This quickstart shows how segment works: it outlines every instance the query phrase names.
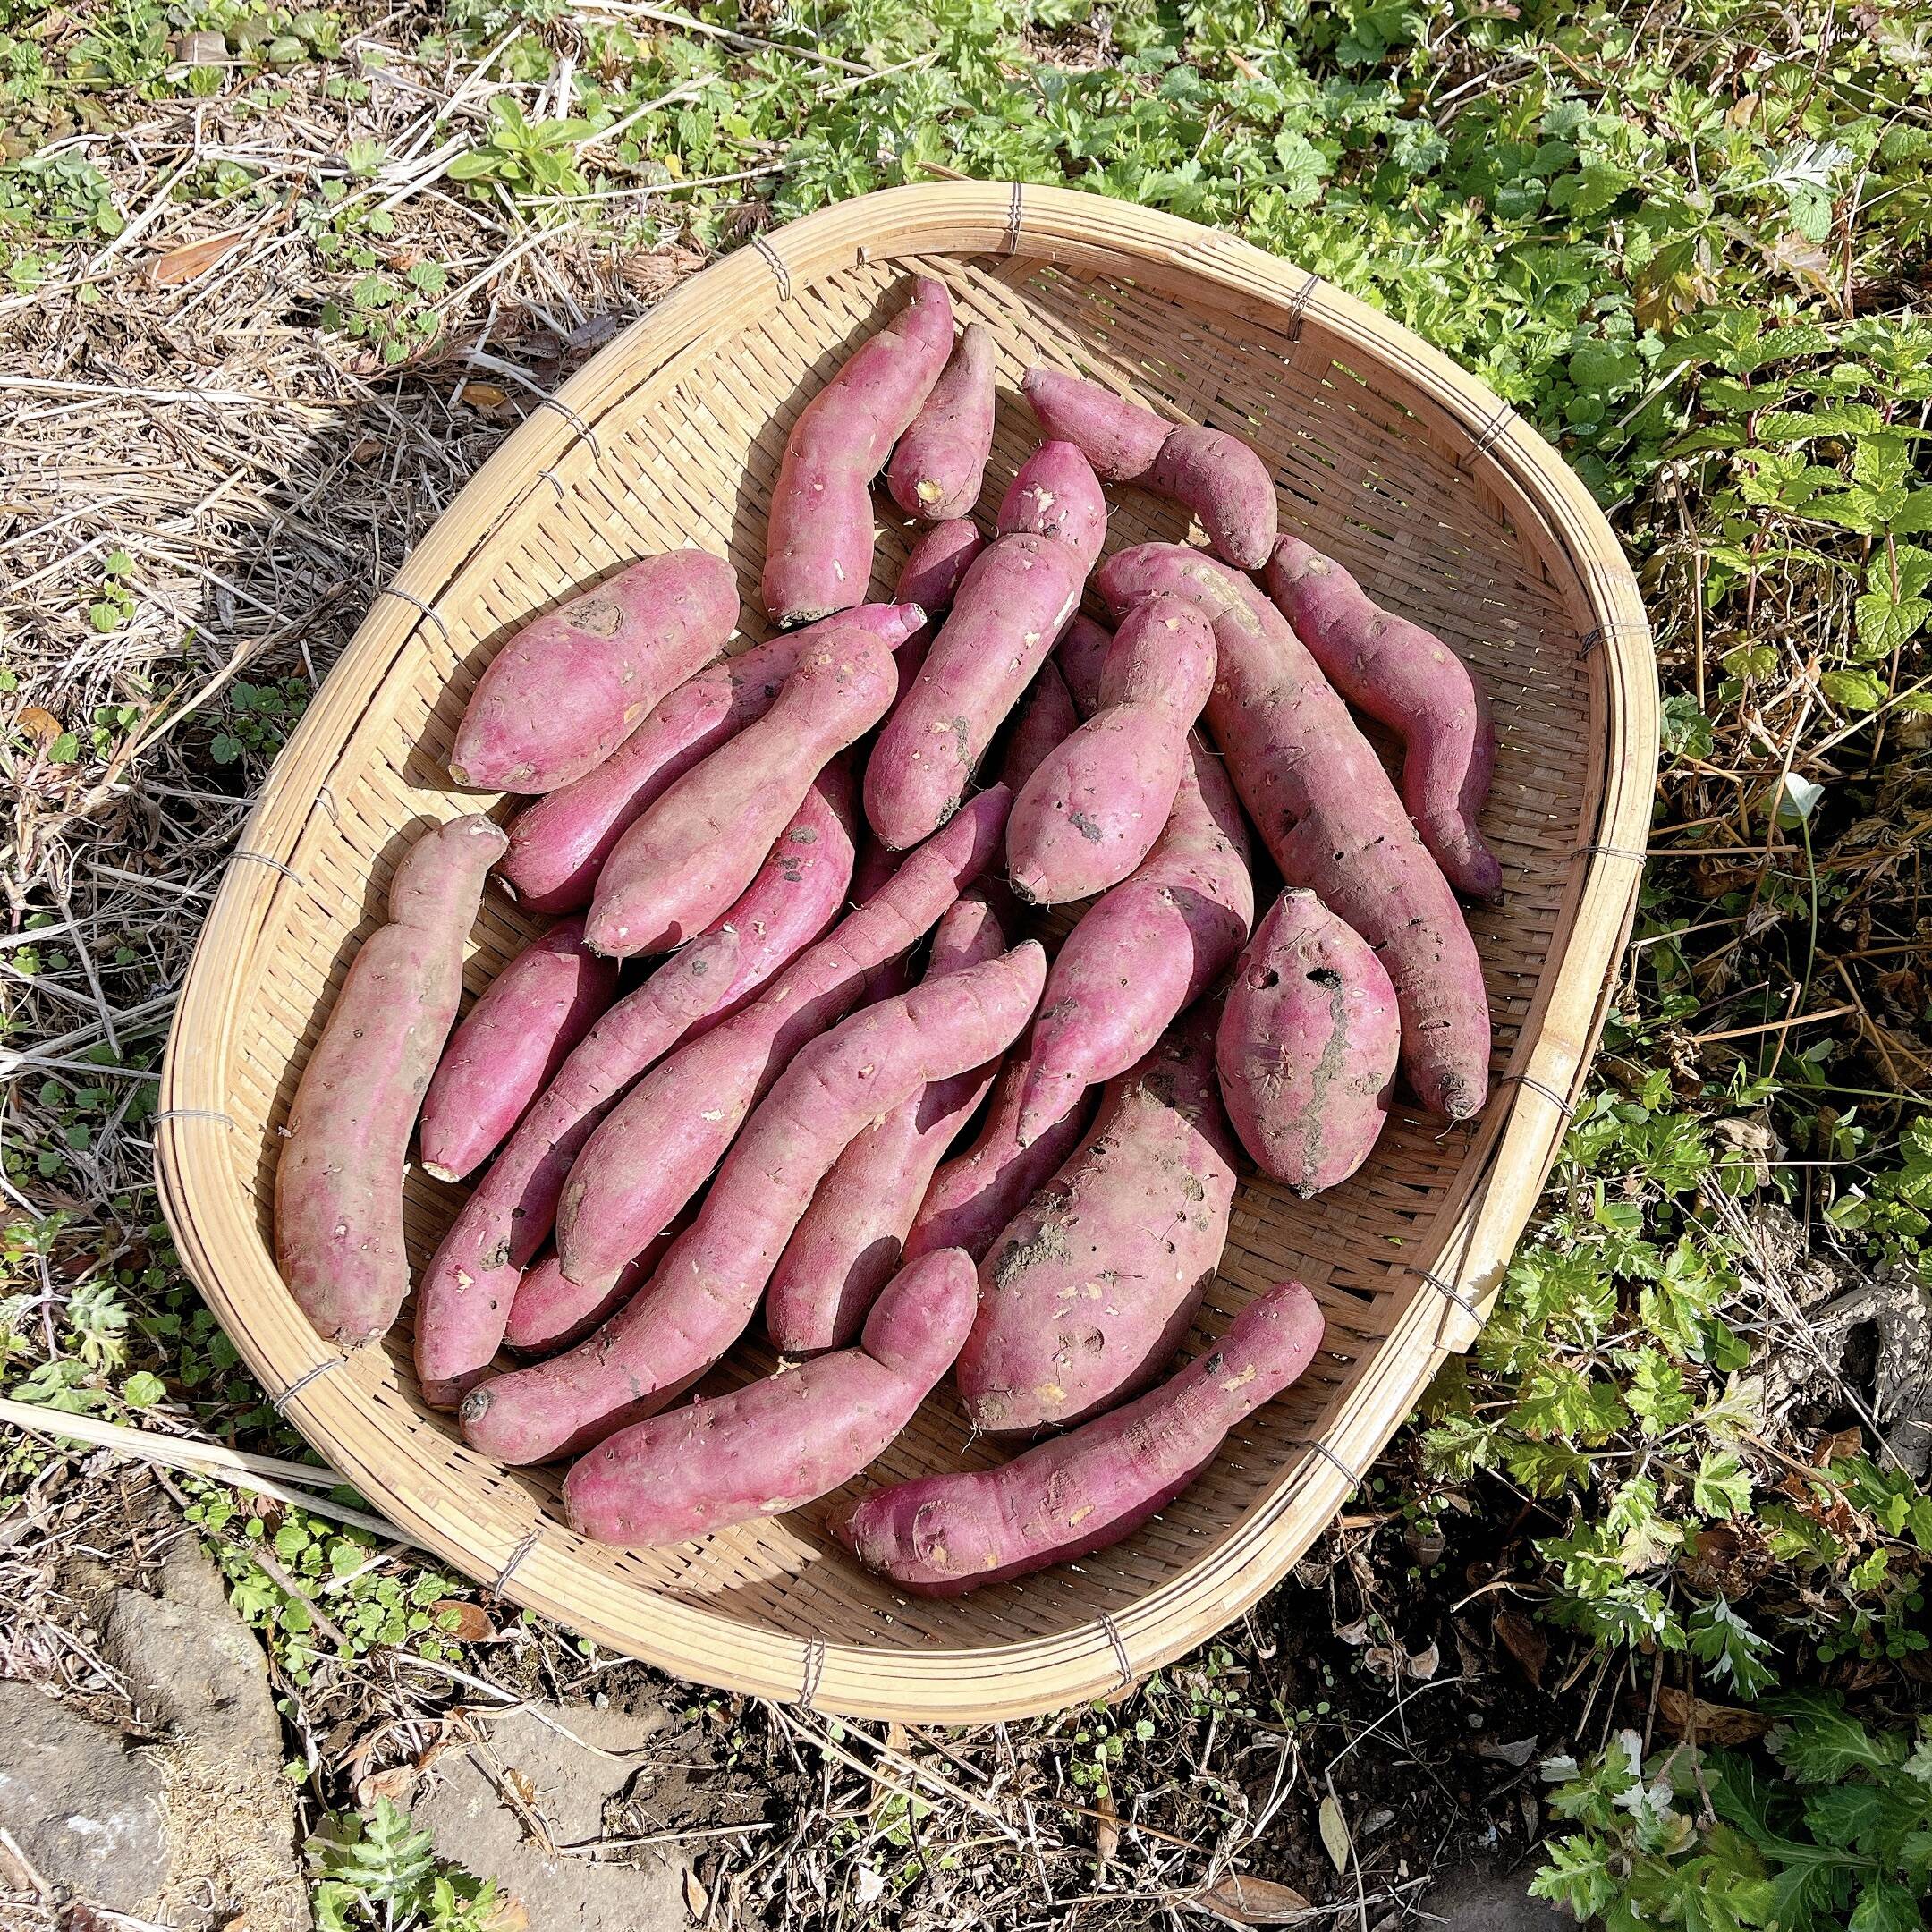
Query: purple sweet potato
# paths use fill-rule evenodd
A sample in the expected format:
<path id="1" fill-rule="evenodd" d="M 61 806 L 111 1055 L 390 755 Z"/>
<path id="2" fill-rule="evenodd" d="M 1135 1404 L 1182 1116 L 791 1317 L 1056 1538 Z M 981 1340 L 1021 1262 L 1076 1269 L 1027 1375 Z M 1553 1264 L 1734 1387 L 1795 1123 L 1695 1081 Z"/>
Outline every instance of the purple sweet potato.
<path id="1" fill-rule="evenodd" d="M 1480 900 L 1498 899 L 1503 883 L 1501 864 L 1481 838 L 1477 821 L 1489 792 L 1496 756 L 1496 733 L 1487 696 L 1462 659 L 1433 633 L 1375 605 L 1347 570 L 1296 538 L 1284 535 L 1275 544 L 1263 576 L 1267 591 L 1341 695 L 1403 736 L 1402 795 L 1411 818 L 1452 886 Z"/>
<path id="2" fill-rule="evenodd" d="M 563 913 L 589 906 L 598 873 L 625 831 L 669 786 L 733 735 L 767 712 L 801 655 L 820 634 L 813 626 L 771 640 L 705 669 L 670 694 L 612 755 L 584 777 L 526 806 L 509 825 L 510 851 L 497 869 L 498 879 L 511 895 L 532 911 Z M 912 639 L 925 628 L 925 612 L 903 604 L 860 606 L 835 621 L 869 628 L 894 650 L 913 651 Z"/>
<path id="3" fill-rule="evenodd" d="M 1223 1254 L 1235 1187 L 1234 1147 L 1215 1089 L 1215 1013 L 1202 1006 L 1137 1066 L 1109 1086 L 1092 1129 L 1077 1152 L 1007 1226 L 980 1267 L 981 1304 L 954 1377 L 973 1428 L 987 1433 L 1024 1433 L 1071 1425 L 1140 1391 L 1157 1377 L 1184 1337 Z"/>
<path id="4" fill-rule="evenodd" d="M 997 787 L 975 798 L 941 835 L 905 859 L 889 880 L 792 964 L 748 1009 L 675 1055 L 640 1083 L 583 1148 L 564 1189 L 558 1216 L 559 1246 L 565 1272 L 586 1286 L 606 1287 L 697 1191 L 730 1145 L 750 1109 L 805 1045 L 869 996 L 869 980 L 917 941 L 997 853 L 1012 795 Z"/>
<path id="5" fill-rule="evenodd" d="M 1214 681 L 1215 648 L 1212 630 L 1199 610 L 1178 597 L 1148 598 L 1129 613 L 1102 667 L 1098 710 L 1043 759 L 1017 796 L 1008 829 L 1008 873 L 1015 893 L 1025 902 L 1050 905 L 1093 896 L 1126 879 L 1145 859 L 1165 827 L 1188 764 L 1188 738 Z"/>
<path id="6" fill-rule="evenodd" d="M 770 710 L 671 786 L 626 832 L 599 875 L 585 931 L 592 948 L 614 958 L 667 951 L 711 924 L 749 885 L 775 841 L 826 763 L 885 716 L 898 686 L 891 655 L 883 641 L 863 627 L 831 627 L 801 657 Z"/>
<path id="7" fill-rule="evenodd" d="M 1051 754 L 1079 729 L 1080 716 L 1064 680 L 1051 657 L 1042 665 L 1022 702 L 1007 741 L 1002 766 L 1002 781 L 1018 795 Z"/>
<path id="8" fill-rule="evenodd" d="M 1216 1047 L 1221 1088 L 1229 1115 L 1248 1152 L 1263 1170 L 1305 1197 L 1344 1181 L 1368 1157 L 1384 1123 L 1398 1059 L 1400 1030 L 1395 990 L 1374 950 L 1307 890 L 1291 888 L 1262 919 L 1239 963 L 1224 1010 Z"/>
<path id="9" fill-rule="evenodd" d="M 989 1089 L 996 1069 L 980 1066 L 927 1088 L 854 1138 L 820 1183 L 774 1272 L 765 1303 L 766 1326 L 775 1344 L 786 1354 L 801 1354 L 843 1347 L 857 1335 L 868 1310 L 899 1267 L 902 1245 L 936 1166 Z M 1000 953 L 1007 944 L 996 912 L 978 893 L 962 897 L 944 916 L 935 935 L 925 981 L 928 986 Z"/>
<path id="10" fill-rule="evenodd" d="M 907 306 L 891 325 L 861 345 L 804 409 L 791 430 L 771 498 L 762 589 L 764 607 L 773 622 L 786 629 L 851 607 L 864 598 L 872 569 L 875 513 L 869 487 L 918 413 L 945 368 L 954 340 L 950 301 L 942 283 L 920 277 Z"/>
<path id="11" fill-rule="evenodd" d="M 615 750 L 661 699 L 712 658 L 737 623 L 736 575 L 726 562 L 699 550 L 680 550 L 645 559 L 523 627 L 497 651 L 476 687 L 458 731 L 447 768 L 459 786 L 529 793 L 552 792 L 586 775 Z"/>
<path id="12" fill-rule="evenodd" d="M 700 1399 L 610 1436 L 574 1464 L 563 1485 L 562 1498 L 570 1525 L 582 1535 L 607 1543 L 644 1546 L 682 1542 L 748 1520 L 792 1511 L 835 1489 L 876 1460 L 904 1428 L 951 1364 L 972 1319 L 978 1286 L 968 1257 L 951 1251 L 914 1263 L 889 1284 L 865 1321 L 860 1343 L 709 1400 Z"/>
<path id="13" fill-rule="evenodd" d="M 1239 792 L 1288 885 L 1308 887 L 1377 951 L 1396 988 L 1402 1021 L 1402 1066 L 1425 1109 L 1454 1122 L 1473 1116 L 1485 1101 L 1488 1073 L 1490 1021 L 1479 961 L 1453 892 L 1424 846 L 1377 756 L 1285 618 L 1251 581 L 1185 546 L 1143 545 L 1111 556 L 1095 580 L 1109 607 L 1121 612 L 1157 591 L 1174 592 L 1195 601 L 1215 627 L 1218 672 L 1206 715 Z"/>
<path id="14" fill-rule="evenodd" d="M 995 431 L 994 337 L 981 324 L 968 324 L 944 371 L 895 450 L 887 471 L 888 488 L 895 503 L 907 515 L 935 521 L 969 517 L 978 501 Z"/>
<path id="15" fill-rule="evenodd" d="M 1227 432 L 1193 425 L 1174 425 L 1097 386 L 1044 367 L 1034 367 L 1022 380 L 1023 393 L 1048 436 L 1068 440 L 1081 447 L 1103 481 L 1134 484 L 1177 502 L 1196 516 L 1219 555 L 1241 569 L 1258 569 L 1267 559 L 1276 534 L 1277 505 L 1273 481 L 1262 460 L 1246 442 Z"/>
<path id="16" fill-rule="evenodd" d="M 441 1181 L 460 1181 L 494 1152 L 615 995 L 617 964 L 598 957 L 585 945 L 581 919 L 568 919 L 549 928 L 503 967 L 455 1030 L 423 1098 L 418 1150 L 424 1170 Z"/>
<path id="17" fill-rule="evenodd" d="M 607 1011 L 571 1054 L 462 1207 L 424 1274 L 416 1308 L 416 1360 L 424 1397 L 434 1407 L 453 1407 L 470 1385 L 487 1369 L 501 1341 L 521 1270 L 536 1256 L 552 1229 L 558 1199 L 573 1160 L 598 1121 L 631 1080 L 677 1041 L 724 994 L 732 980 L 741 945 L 736 933 L 722 931 L 705 936 L 661 966 L 647 983 Z"/>
<path id="18" fill-rule="evenodd" d="M 464 1399 L 463 1432 L 473 1447 L 514 1463 L 538 1462 L 585 1447 L 664 1407 L 721 1357 L 747 1325 L 790 1235 L 840 1152 L 865 1126 L 931 1081 L 949 1079 L 998 1055 L 1024 1026 L 1044 982 L 1045 955 L 1029 941 L 1004 955 L 861 1012 L 803 1047 L 774 1084 L 724 1158 L 695 1222 L 631 1301 L 570 1353 L 484 1384 Z"/>
<path id="19" fill-rule="evenodd" d="M 970 567 L 911 689 L 895 708 L 872 751 L 865 774 L 864 800 L 868 820 L 886 845 L 901 850 L 928 835 L 958 807 L 986 747 L 1051 649 L 1074 610 L 1104 537 L 1106 507 L 1090 468 L 1072 445 L 1049 442 L 1022 465 L 1001 505 L 996 539 Z"/>
<path id="20" fill-rule="evenodd" d="M 995 1470 L 933 1475 L 874 1490 L 835 1510 L 828 1527 L 862 1563 L 916 1596 L 950 1596 L 1108 1548 L 1156 1514 L 1207 1469 L 1232 1429 L 1303 1374 L 1319 1346 L 1325 1325 L 1314 1299 L 1299 1282 L 1284 1282 L 1250 1302 L 1215 1346 L 1137 1400 L 1031 1448 Z"/>
<path id="21" fill-rule="evenodd" d="M 486 873 L 504 847 L 502 830 L 481 815 L 451 820 L 420 836 L 395 867 L 388 894 L 388 922 L 369 936 L 356 954 L 304 1070 L 285 1127 L 275 1177 L 275 1245 L 278 1268 L 292 1294 L 319 1335 L 352 1346 L 383 1335 L 394 1320 L 410 1287 L 403 1218 L 403 1182 L 410 1135 L 461 1000 L 463 945 L 476 918 Z"/>

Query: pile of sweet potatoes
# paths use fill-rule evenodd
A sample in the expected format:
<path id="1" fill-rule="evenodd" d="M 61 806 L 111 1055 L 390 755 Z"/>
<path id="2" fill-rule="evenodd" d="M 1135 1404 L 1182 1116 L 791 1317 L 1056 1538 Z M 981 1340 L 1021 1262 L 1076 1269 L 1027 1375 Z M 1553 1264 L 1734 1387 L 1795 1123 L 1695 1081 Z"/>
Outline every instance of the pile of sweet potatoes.
<path id="1" fill-rule="evenodd" d="M 669 1543 L 818 1502 L 875 1462 L 929 1400 L 947 1402 L 954 1433 L 1038 1439 L 1003 1464 L 850 1493 L 825 1519 L 834 1537 L 902 1589 L 946 1595 L 1094 1551 L 1129 1534 L 1201 1473 L 1231 1428 L 1304 1372 L 1323 1335 L 1316 1298 L 1287 1281 L 1203 1326 L 1246 1160 L 1302 1195 L 1342 1182 L 1370 1156 L 1402 1077 L 1419 1112 L 1453 1125 L 1484 1104 L 1490 1026 L 1479 962 L 1455 894 L 1494 898 L 1503 873 L 1478 826 L 1496 756 L 1487 699 L 1453 651 L 1277 522 L 1276 482 L 1257 451 L 1227 428 L 1174 421 L 1062 369 L 1004 370 L 995 335 L 955 319 L 947 286 L 925 278 L 797 413 L 771 498 L 762 584 L 766 640 L 724 654 L 740 618 L 735 572 L 696 549 L 640 558 L 505 640 L 471 693 L 448 761 L 454 785 L 521 794 L 504 812 L 453 817 L 404 853 L 390 878 L 388 919 L 354 958 L 293 1100 L 276 1184 L 276 1246 L 284 1280 L 320 1334 L 350 1346 L 382 1335 L 411 1303 L 419 1390 L 479 1451 L 513 1464 L 572 1457 L 562 1503 L 581 1534 L 617 1543 Z M 497 969 L 458 1026 L 469 936 L 491 871 L 504 894 L 555 922 Z M 1106 553 L 1109 482 L 1154 491 L 1198 517 L 1212 549 L 1150 542 Z M 1045 433 L 987 517 L 981 502 L 1003 373 Z M 412 1137 L 424 1172 L 468 1191 L 433 1254 L 408 1254 L 402 1195 Z M 728 1393 L 695 1393 L 759 1316 L 789 1366 Z M 869 603 L 881 479 L 911 526 L 893 602 Z M 1353 717 L 1352 704 L 1403 741 L 1399 788 Z M 1022 935 L 1034 905 L 1061 906 L 1055 942 Z"/>

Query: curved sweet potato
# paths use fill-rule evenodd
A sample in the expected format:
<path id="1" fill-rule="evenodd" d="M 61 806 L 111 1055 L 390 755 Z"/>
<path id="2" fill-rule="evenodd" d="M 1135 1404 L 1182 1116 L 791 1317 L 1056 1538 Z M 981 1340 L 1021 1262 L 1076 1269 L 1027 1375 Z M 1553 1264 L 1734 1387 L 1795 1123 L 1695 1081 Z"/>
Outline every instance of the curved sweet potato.
<path id="1" fill-rule="evenodd" d="M 520 792 L 548 792 L 580 778 L 609 756 L 660 700 L 709 660 L 733 630 L 738 614 L 736 575 L 727 562 L 689 548 L 644 559 L 526 625 L 502 647 L 481 675 L 458 730 L 447 769 L 459 786 Z"/>
<path id="2" fill-rule="evenodd" d="M 487 818 L 472 815 L 452 820 L 421 835 L 395 867 L 388 894 L 388 920 L 360 947 L 303 1072 L 288 1118 L 275 1175 L 275 1248 L 282 1278 L 319 1335 L 352 1346 L 382 1335 L 394 1320 L 410 1287 L 403 1222 L 403 1182 L 410 1133 L 461 1001 L 463 945 L 476 918 L 487 870 L 504 848 L 503 832 Z"/>
<path id="3" fill-rule="evenodd" d="M 518 1282 L 509 1309 L 502 1341 L 511 1349 L 531 1358 L 553 1354 L 573 1344 L 597 1327 L 648 1279 L 682 1228 L 660 1234 L 620 1275 L 614 1286 L 601 1290 L 589 1289 L 564 1276 L 555 1253 L 546 1253 Z"/>
<path id="4" fill-rule="evenodd" d="M 960 585 L 971 564 L 986 547 L 986 538 L 970 520 L 960 518 L 934 522 L 913 540 L 896 582 L 894 595 L 900 603 L 919 606 L 930 622 L 938 620 L 951 608 Z"/>
<path id="5" fill-rule="evenodd" d="M 1051 657 L 1041 665 L 1021 707 L 1006 744 L 1002 767 L 1002 781 L 1018 795 L 1048 757 L 1079 729 L 1080 716 L 1065 682 Z"/>
<path id="6" fill-rule="evenodd" d="M 990 333 L 977 322 L 967 325 L 941 376 L 894 451 L 887 472 L 888 487 L 895 503 L 907 515 L 936 521 L 967 517 L 977 504 L 995 430 L 995 343 Z"/>

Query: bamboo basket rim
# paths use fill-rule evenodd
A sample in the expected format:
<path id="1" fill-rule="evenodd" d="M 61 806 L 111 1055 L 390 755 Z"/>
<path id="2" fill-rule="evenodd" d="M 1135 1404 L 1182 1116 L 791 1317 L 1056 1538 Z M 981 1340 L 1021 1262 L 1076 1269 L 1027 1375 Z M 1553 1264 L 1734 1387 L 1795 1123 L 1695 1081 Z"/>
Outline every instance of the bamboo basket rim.
<path id="1" fill-rule="evenodd" d="M 1182 218 L 1066 189 L 950 179 L 863 195 L 761 235 L 681 285 L 536 410 L 486 462 L 377 599 L 271 772 L 227 867 L 183 986 L 164 1064 L 155 1143 L 164 1208 L 183 1263 L 279 1411 L 385 1515 L 498 1595 L 685 1678 L 846 1715 L 957 1723 L 1037 1715 L 1130 1684 L 1209 1637 L 1274 1587 L 1358 1486 L 1443 1360 L 1475 1339 L 1578 1102 L 1637 898 L 1657 758 L 1657 702 L 1650 634 L 1635 580 L 1597 503 L 1554 449 L 1484 385 L 1409 331 L 1309 272 Z M 1300 333 L 1312 323 L 1372 363 L 1520 523 L 1563 561 L 1589 620 L 1576 638 L 1604 735 L 1557 927 L 1516 1046 L 1435 1217 L 1407 1299 L 1361 1372 L 1335 1400 L 1325 1434 L 1282 1467 L 1231 1535 L 1121 1610 L 1053 1635 L 917 1651 L 749 1629 L 718 1609 L 653 1592 L 649 1631 L 617 1628 L 597 1607 L 573 1602 L 572 1557 L 539 1528 L 510 1542 L 436 1463 L 420 1430 L 403 1440 L 292 1309 L 228 1156 L 225 1080 L 252 961 L 282 893 L 299 885 L 305 842 L 327 831 L 331 775 L 349 766 L 392 672 L 444 623 L 436 602 L 531 491 L 563 487 L 552 468 L 597 426 L 617 401 L 680 356 L 808 292 L 815 279 L 874 261 L 921 255 L 1016 256 L 1173 292 L 1195 307 Z"/>

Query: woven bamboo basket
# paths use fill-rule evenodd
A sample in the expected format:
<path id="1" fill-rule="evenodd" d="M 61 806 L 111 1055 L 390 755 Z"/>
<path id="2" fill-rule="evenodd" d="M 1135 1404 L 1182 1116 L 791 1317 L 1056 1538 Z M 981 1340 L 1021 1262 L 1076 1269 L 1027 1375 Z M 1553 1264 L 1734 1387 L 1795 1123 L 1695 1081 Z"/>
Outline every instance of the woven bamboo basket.
<path id="1" fill-rule="evenodd" d="M 167 1210 L 185 1264 L 275 1402 L 332 1465 L 393 1520 L 501 1595 L 686 1678 L 855 1716 L 960 1722 L 1036 1714 L 1123 1686 L 1207 1639 L 1278 1581 L 1357 1486 L 1448 1352 L 1468 1347 L 1537 1198 L 1580 1088 L 1634 902 L 1657 760 L 1655 672 L 1640 596 L 1613 535 L 1579 480 L 1512 410 L 1419 340 L 1302 270 L 1176 218 L 1071 191 L 953 181 L 869 195 L 762 237 L 681 287 L 531 416 L 487 464 L 381 595 L 275 767 L 228 869 L 183 991 L 165 1069 L 157 1146 Z M 314 1335 L 275 1275 L 269 1233 L 278 1126 L 349 959 L 379 918 L 392 867 L 415 832 L 477 804 L 448 785 L 442 762 L 471 686 L 498 642 L 531 615 L 642 552 L 690 542 L 730 555 L 754 626 L 767 495 L 787 431 L 802 403 L 895 302 L 911 271 L 936 275 L 999 343 L 1001 400 L 987 506 L 1037 439 L 1016 382 L 1035 360 L 1092 373 L 1165 412 L 1250 437 L 1277 475 L 1284 520 L 1470 657 L 1495 697 L 1502 754 L 1485 830 L 1506 861 L 1507 903 L 1473 915 L 1496 1024 L 1494 1097 L 1478 1122 L 1446 1133 L 1398 1109 L 1371 1163 L 1349 1183 L 1309 1203 L 1249 1177 L 1193 1345 L 1203 1345 L 1254 1291 L 1292 1275 L 1312 1286 L 1328 1318 L 1326 1349 L 1301 1385 L 1257 1415 L 1191 1489 L 1129 1541 L 1092 1559 L 949 1602 L 909 1601 L 848 1561 L 811 1509 L 676 1548 L 617 1551 L 574 1537 L 555 1513 L 554 1472 L 507 1470 L 474 1453 L 416 1396 L 406 1328 L 343 1360 Z M 872 1475 L 989 1463 L 944 1388 Z M 529 934 L 513 907 L 492 894 L 472 937 L 471 995 Z M 1148 496 L 1118 490 L 1109 544 L 1183 538 L 1184 519 Z M 462 1197 L 418 1173 L 409 1182 L 410 1237 L 419 1267 Z M 720 1375 L 766 1373 L 769 1358 L 748 1340 Z M 885 537 L 873 594 L 886 594 L 902 550 Z"/>

